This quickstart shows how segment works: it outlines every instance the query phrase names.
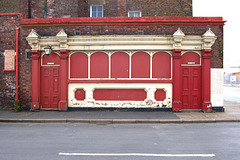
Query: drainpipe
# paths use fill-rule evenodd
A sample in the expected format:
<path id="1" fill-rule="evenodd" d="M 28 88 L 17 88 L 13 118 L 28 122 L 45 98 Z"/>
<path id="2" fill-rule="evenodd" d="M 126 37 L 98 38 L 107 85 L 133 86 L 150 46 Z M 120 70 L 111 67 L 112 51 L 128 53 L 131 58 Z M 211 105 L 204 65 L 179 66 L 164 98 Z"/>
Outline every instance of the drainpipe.
<path id="1" fill-rule="evenodd" d="M 18 58 L 19 52 L 19 32 L 20 28 L 18 26 L 16 29 L 16 100 L 19 100 L 19 95 L 18 97 L 19 91 L 19 80 L 18 82 L 19 76 L 19 62 Z"/>

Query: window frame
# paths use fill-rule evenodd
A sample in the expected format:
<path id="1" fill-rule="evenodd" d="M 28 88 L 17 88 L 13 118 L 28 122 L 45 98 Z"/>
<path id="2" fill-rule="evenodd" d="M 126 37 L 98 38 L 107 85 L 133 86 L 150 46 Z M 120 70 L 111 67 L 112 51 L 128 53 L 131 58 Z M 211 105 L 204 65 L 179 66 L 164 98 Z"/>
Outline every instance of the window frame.
<path id="1" fill-rule="evenodd" d="M 138 17 L 136 16 L 135 15 L 136 13 L 139 12 L 140 16 L 139 17 L 142 17 L 142 11 L 132 11 L 128 11 L 128 17 L 131 17 L 130 14 L 130 13 L 134 13 L 134 15 L 133 17 Z"/>
<path id="2" fill-rule="evenodd" d="M 103 5 L 91 5 L 90 8 L 90 17 L 93 17 L 93 14 L 92 7 L 97 7 L 101 6 L 102 8 L 102 18 L 104 14 L 103 13 Z M 100 13 L 98 11 L 95 13 Z M 98 16 L 97 15 L 97 17 L 98 17 Z"/>

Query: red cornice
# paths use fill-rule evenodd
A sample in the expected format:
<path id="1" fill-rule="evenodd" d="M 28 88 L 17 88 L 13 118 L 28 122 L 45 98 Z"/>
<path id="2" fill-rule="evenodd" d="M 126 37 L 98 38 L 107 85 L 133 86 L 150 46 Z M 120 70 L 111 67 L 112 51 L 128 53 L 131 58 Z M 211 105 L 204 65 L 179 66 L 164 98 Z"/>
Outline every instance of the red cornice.
<path id="1" fill-rule="evenodd" d="M 224 25 L 225 21 L 220 17 L 101 17 L 97 18 L 87 17 L 79 17 L 75 18 L 62 18 L 30 19 L 21 19 L 20 23 L 22 27 L 40 27 L 47 26 L 45 27 L 54 26 L 71 26 L 98 25 Z"/>
<path id="2" fill-rule="evenodd" d="M 2 71 L 7 72 L 15 72 L 17 70 L 13 69 L 15 70 L 7 70 L 5 69 Z"/>
<path id="3" fill-rule="evenodd" d="M 172 83 L 172 80 L 150 80 L 152 79 L 144 80 L 138 80 L 134 79 L 124 80 L 111 80 L 113 79 L 107 80 L 93 80 L 89 79 L 91 80 L 85 79 L 87 80 L 68 80 L 68 83 Z"/>
<path id="4" fill-rule="evenodd" d="M 23 17 L 21 13 L 0 13 L 0 16 L 14 16 L 18 15 L 22 18 Z"/>

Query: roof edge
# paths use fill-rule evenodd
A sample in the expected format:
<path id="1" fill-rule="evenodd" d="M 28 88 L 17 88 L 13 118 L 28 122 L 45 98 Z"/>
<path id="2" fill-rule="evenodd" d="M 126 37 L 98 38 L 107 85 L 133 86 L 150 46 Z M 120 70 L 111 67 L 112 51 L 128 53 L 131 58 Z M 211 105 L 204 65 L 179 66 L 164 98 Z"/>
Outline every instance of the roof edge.
<path id="1" fill-rule="evenodd" d="M 84 25 L 224 25 L 226 21 L 224 21 L 222 17 L 100 17 L 96 18 L 90 17 L 78 17 L 74 18 L 55 18 L 27 19 L 21 19 L 20 25 L 23 27 L 42 26 L 65 26 Z"/>

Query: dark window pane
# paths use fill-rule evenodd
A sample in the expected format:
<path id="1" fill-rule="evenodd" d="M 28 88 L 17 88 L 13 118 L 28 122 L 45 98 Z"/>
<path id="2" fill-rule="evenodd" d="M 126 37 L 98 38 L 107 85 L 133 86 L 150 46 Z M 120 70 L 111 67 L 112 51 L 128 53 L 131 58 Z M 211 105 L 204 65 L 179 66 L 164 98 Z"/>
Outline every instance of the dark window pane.
<path id="1" fill-rule="evenodd" d="M 102 12 L 98 12 L 98 17 L 103 17 Z"/>
<path id="2" fill-rule="evenodd" d="M 97 6 L 92 6 L 92 12 L 96 12 L 97 10 Z"/>
<path id="3" fill-rule="evenodd" d="M 97 16 L 96 12 L 92 12 L 92 17 L 97 17 Z"/>
<path id="4" fill-rule="evenodd" d="M 98 6 L 98 11 L 101 11 L 102 13 L 103 7 L 102 6 Z"/>

